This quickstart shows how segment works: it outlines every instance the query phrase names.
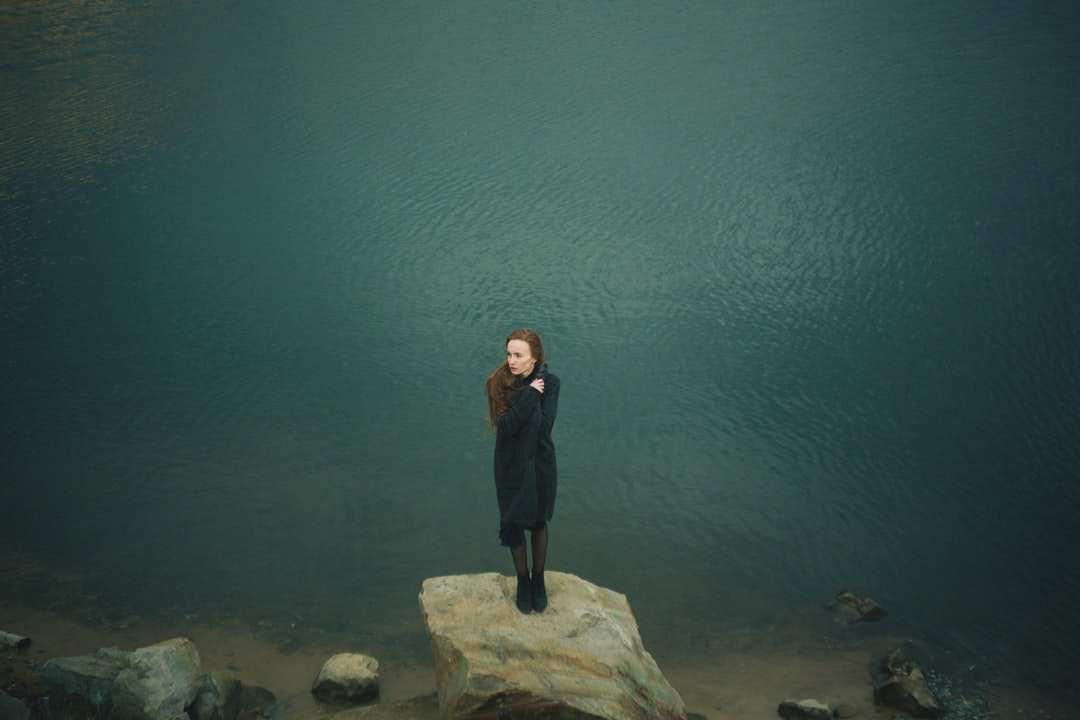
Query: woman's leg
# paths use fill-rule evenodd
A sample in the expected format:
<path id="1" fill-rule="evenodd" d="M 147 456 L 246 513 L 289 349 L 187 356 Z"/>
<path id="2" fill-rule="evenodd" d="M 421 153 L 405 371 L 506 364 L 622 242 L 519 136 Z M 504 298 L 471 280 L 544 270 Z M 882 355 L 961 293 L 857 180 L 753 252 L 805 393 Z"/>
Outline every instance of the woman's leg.
<path id="1" fill-rule="evenodd" d="M 533 556 L 532 588 L 532 607 L 539 612 L 544 610 L 548 603 L 544 578 L 544 570 L 546 559 L 548 540 L 548 532 L 546 523 L 539 523 L 532 529 L 531 541 Z"/>
<path id="2" fill-rule="evenodd" d="M 533 557 L 533 573 L 543 573 L 545 567 L 548 541 L 548 532 L 546 523 L 541 523 L 533 528 L 531 535 L 531 541 Z"/>
<path id="3" fill-rule="evenodd" d="M 524 539 L 518 547 L 510 548 L 515 570 L 518 576 L 528 576 L 528 566 L 526 545 Z"/>
<path id="4" fill-rule="evenodd" d="M 526 543 L 523 536 L 521 544 L 516 547 L 511 548 L 511 553 L 517 575 L 516 605 L 522 613 L 530 613 L 533 608 L 533 590 L 528 571 Z"/>

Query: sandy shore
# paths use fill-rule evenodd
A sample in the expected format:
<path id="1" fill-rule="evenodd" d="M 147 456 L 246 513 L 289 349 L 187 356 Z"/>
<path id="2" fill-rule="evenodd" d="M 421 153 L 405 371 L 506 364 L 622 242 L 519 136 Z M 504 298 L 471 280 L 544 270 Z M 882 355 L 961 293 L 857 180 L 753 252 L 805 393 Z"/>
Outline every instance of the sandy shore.
<path id="1" fill-rule="evenodd" d="M 338 651 L 364 652 L 364 648 L 344 647 L 329 637 L 315 637 L 302 633 L 294 636 L 303 638 L 298 647 L 281 650 L 281 631 L 259 632 L 240 620 L 209 624 L 197 617 L 179 618 L 166 622 L 133 618 L 117 626 L 95 627 L 59 615 L 22 606 L 8 607 L 0 613 L 0 626 L 33 639 L 32 646 L 22 653 L 23 659 L 38 667 L 50 658 L 86 654 L 106 645 L 132 649 L 177 636 L 192 639 L 199 651 L 204 671 L 230 670 L 246 684 L 266 687 L 278 697 L 277 719 L 288 720 L 315 715 L 319 709 L 309 690 L 324 661 Z M 867 655 L 857 650 L 824 652 L 777 648 L 716 654 L 709 663 L 687 658 L 657 658 L 662 670 L 683 697 L 689 710 L 711 720 L 775 717 L 777 702 L 787 697 L 815 697 L 827 702 L 857 703 L 867 717 L 873 716 Z M 433 666 L 398 662 L 394 657 L 382 654 L 379 658 L 382 702 L 393 702 L 436 691 Z"/>
<path id="2" fill-rule="evenodd" d="M 877 637 L 839 642 L 808 632 L 796 634 L 791 627 L 727 632 L 705 639 L 683 652 L 654 652 L 664 674 L 683 697 L 689 711 L 709 720 L 746 720 L 775 717 L 778 703 L 783 699 L 812 697 L 834 705 L 844 703 L 857 709 L 860 717 L 889 717 L 874 712 L 870 670 L 882 648 L 900 641 L 896 638 Z M 335 652 L 367 652 L 367 648 L 345 647 L 331 636 L 289 628 L 277 628 L 236 618 L 208 620 L 193 616 L 164 619 L 131 618 L 117 623 L 97 624 L 9 602 L 0 613 L 0 628 L 33 639 L 32 645 L 20 653 L 6 652 L 7 674 L 13 661 L 34 669 L 50 658 L 86 654 L 106 645 L 132 649 L 176 636 L 188 637 L 197 645 L 205 671 L 230 670 L 246 684 L 269 688 L 278 697 L 277 719 L 292 720 L 330 714 L 314 702 L 309 689 L 323 662 Z M 385 650 L 378 655 L 384 704 L 435 692 L 434 672 L 430 662 L 402 661 Z M 978 689 L 990 695 L 994 718 L 1066 718 L 1073 709 L 1059 699 L 1038 696 L 1004 686 Z"/>

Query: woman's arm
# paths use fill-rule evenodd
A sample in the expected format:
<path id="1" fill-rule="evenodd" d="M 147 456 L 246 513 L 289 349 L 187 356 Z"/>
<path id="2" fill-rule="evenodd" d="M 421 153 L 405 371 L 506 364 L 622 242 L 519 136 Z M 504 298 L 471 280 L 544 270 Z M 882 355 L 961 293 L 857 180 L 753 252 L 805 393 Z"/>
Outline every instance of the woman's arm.
<path id="1" fill-rule="evenodd" d="M 550 374 L 545 377 L 545 389 L 540 399 L 541 409 L 542 413 L 541 426 L 542 430 L 550 431 L 556 418 L 558 407 L 559 393 L 561 384 L 558 377 Z"/>
<path id="2" fill-rule="evenodd" d="M 541 392 L 532 386 L 528 386 L 513 398 L 507 411 L 498 419 L 497 428 L 498 432 L 511 432 L 517 429 L 531 417 L 536 408 L 538 401 L 541 397 Z"/>

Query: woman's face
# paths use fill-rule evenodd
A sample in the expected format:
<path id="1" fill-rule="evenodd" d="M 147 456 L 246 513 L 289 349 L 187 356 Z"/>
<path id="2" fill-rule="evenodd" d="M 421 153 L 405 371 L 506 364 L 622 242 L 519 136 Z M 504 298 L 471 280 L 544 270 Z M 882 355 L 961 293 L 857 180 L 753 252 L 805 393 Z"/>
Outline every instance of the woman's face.
<path id="1" fill-rule="evenodd" d="M 536 359 L 532 356 L 530 346 L 525 340 L 510 340 L 507 344 L 507 363 L 513 375 L 523 377 L 527 377 L 531 374 L 536 363 Z"/>

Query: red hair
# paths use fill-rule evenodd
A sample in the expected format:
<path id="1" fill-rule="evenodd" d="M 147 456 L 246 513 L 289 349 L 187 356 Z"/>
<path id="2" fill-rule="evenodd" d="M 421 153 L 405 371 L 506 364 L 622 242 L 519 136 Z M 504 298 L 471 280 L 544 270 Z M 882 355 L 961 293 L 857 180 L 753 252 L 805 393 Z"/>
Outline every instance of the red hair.
<path id="1" fill-rule="evenodd" d="M 488 427 L 489 431 L 496 428 L 500 417 L 507 411 L 514 396 L 523 390 L 524 386 L 514 387 L 515 377 L 510 370 L 505 358 L 500 366 L 486 379 L 485 390 L 488 401 Z M 513 331 L 506 339 L 505 344 L 513 340 L 520 340 L 529 344 L 531 356 L 536 359 L 536 367 L 542 367 L 545 360 L 545 353 L 539 337 L 532 329 L 522 328 Z"/>

